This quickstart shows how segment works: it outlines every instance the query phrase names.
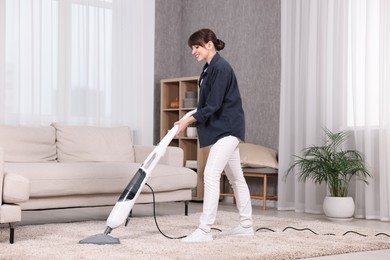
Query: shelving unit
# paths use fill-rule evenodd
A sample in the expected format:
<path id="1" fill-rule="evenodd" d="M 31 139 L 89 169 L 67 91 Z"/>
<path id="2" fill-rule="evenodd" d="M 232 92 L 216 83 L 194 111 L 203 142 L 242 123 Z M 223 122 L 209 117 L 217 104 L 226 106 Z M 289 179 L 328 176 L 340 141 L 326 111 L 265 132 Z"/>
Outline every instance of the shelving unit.
<path id="1" fill-rule="evenodd" d="M 161 113 L 160 138 L 163 138 L 167 131 L 172 128 L 173 124 L 188 112 L 196 108 L 196 104 L 194 107 L 184 107 L 184 101 L 187 92 L 194 92 L 198 95 L 198 76 L 194 77 L 189 77 L 166 79 L 161 80 Z M 197 137 L 187 137 L 186 133 L 182 133 L 171 141 L 170 146 L 174 146 L 182 148 L 184 152 L 184 165 L 188 161 L 196 161 L 194 169 L 197 173 L 198 177 L 197 179 L 198 183 L 197 187 L 193 191 L 193 200 L 203 200 L 203 174 L 204 168 L 207 158 L 208 150 L 205 148 L 200 149 L 198 139 Z"/>

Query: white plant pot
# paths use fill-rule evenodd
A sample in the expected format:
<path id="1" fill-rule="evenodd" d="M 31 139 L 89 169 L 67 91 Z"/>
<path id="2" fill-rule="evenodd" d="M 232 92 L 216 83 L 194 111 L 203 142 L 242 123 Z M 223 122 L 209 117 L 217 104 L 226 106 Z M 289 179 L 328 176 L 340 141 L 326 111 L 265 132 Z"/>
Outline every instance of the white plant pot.
<path id="1" fill-rule="evenodd" d="M 355 209 L 355 205 L 352 197 L 333 197 L 327 196 L 324 200 L 323 205 L 323 209 L 325 214 L 330 220 L 343 221 L 348 221 L 353 219 L 353 217 Z"/>
<path id="2" fill-rule="evenodd" d="M 186 132 L 187 137 L 197 137 L 197 128 L 195 127 L 187 127 Z"/>

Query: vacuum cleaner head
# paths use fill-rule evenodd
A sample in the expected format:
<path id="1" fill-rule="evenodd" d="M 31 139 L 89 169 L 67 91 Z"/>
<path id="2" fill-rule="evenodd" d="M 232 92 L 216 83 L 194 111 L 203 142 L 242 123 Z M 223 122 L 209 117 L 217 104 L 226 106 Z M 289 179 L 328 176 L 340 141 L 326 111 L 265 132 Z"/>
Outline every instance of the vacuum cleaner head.
<path id="1" fill-rule="evenodd" d="M 95 244 L 99 245 L 112 244 L 120 244 L 120 242 L 118 238 L 115 238 L 109 235 L 110 234 L 112 230 L 110 227 L 106 227 L 105 231 L 101 234 L 97 234 L 84 239 L 79 241 L 80 244 Z"/>
<path id="2" fill-rule="evenodd" d="M 101 234 L 97 234 L 84 239 L 79 241 L 80 244 L 95 244 L 99 245 L 112 244 L 120 244 L 120 242 L 118 238 L 115 238 L 109 235 L 103 233 Z"/>

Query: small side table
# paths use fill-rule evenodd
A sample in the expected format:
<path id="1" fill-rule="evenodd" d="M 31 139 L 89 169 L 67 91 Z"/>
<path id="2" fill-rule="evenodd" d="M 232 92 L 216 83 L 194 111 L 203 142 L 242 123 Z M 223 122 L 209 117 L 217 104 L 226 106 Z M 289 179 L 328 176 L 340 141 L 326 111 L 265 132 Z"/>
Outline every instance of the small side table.
<path id="1" fill-rule="evenodd" d="M 268 178 L 271 177 L 277 177 L 278 175 L 278 169 L 268 168 L 264 167 L 260 168 L 252 168 L 246 167 L 241 169 L 243 169 L 244 178 L 245 177 L 263 178 L 263 190 L 262 194 L 252 194 L 249 196 L 253 199 L 258 199 L 263 200 L 263 209 L 266 209 L 266 201 L 269 200 L 276 200 L 278 199 L 277 194 L 268 194 L 267 192 Z M 225 183 L 225 174 L 223 171 L 221 178 L 221 189 L 220 196 L 228 196 L 233 197 L 233 202 L 235 203 L 234 193 L 229 193 L 224 191 Z"/>

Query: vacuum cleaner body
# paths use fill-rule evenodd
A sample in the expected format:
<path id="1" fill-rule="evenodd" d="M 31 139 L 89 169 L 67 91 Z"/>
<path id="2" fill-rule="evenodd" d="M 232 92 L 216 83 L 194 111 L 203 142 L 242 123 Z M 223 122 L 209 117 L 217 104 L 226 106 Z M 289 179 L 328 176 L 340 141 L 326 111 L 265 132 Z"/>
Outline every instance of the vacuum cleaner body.
<path id="1" fill-rule="evenodd" d="M 103 234 L 99 234 L 82 240 L 78 243 L 85 244 L 120 244 L 119 239 L 109 236 L 112 230 L 124 224 L 132 209 L 138 197 L 155 167 L 161 158 L 165 153 L 168 146 L 171 141 L 175 136 L 178 130 L 178 126 L 176 125 L 169 131 L 142 164 L 125 189 L 122 193 L 111 212 L 106 222 L 107 227 Z M 193 110 L 183 116 L 181 120 L 187 119 L 197 111 Z"/>
<path id="2" fill-rule="evenodd" d="M 119 198 L 109 216 L 107 220 L 107 227 L 110 227 L 112 229 L 118 227 L 123 224 L 123 223 L 131 211 L 134 205 L 139 192 L 146 182 L 146 178 L 147 174 L 142 168 L 140 168 L 130 182 Z"/>

